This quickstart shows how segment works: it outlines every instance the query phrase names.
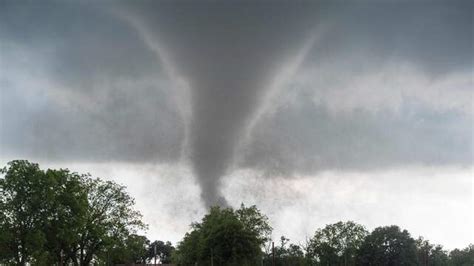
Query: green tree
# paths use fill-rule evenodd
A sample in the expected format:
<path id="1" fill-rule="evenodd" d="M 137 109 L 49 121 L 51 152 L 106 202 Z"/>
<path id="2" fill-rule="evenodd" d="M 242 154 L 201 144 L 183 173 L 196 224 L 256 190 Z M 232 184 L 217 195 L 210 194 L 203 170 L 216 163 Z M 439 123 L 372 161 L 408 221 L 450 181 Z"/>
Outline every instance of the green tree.
<path id="1" fill-rule="evenodd" d="M 456 266 L 470 266 L 474 265 L 474 244 L 470 244 L 469 246 L 464 249 L 461 250 L 457 249 L 452 250 L 449 255 L 450 263 L 449 265 Z"/>
<path id="2" fill-rule="evenodd" d="M 201 244 L 202 233 L 199 228 L 192 224 L 191 227 L 191 231 L 186 233 L 182 241 L 178 243 L 176 250 L 172 255 L 172 261 L 178 265 L 194 265 L 201 259 L 203 246 L 201 248 L 202 242 Z"/>
<path id="3" fill-rule="evenodd" d="M 415 241 L 406 230 L 401 231 L 398 226 L 392 225 L 393 226 L 379 227 L 373 230 L 372 233 L 367 236 L 361 246 L 358 252 L 357 261 L 358 265 L 385 265 L 389 266 L 402 265 L 418 265 L 417 250 Z"/>
<path id="4" fill-rule="evenodd" d="M 87 194 L 88 206 L 83 226 L 80 230 L 77 257 L 74 261 L 78 260 L 80 265 L 88 265 L 100 250 L 112 247 L 118 243 L 125 241 L 129 235 L 146 228 L 141 219 L 141 214 L 133 208 L 134 204 L 134 199 L 125 191 L 125 187 L 117 184 L 111 181 L 104 181 L 100 179 L 93 179 L 88 177 L 83 179 Z"/>
<path id="5" fill-rule="evenodd" d="M 46 177 L 53 181 L 52 185 L 55 192 L 50 194 L 50 209 L 48 212 L 48 217 L 45 228 L 43 229 L 46 236 L 46 241 L 45 248 L 49 255 L 48 265 L 56 262 L 61 262 L 65 263 L 71 261 L 76 251 L 80 233 L 85 221 L 84 217 L 87 211 L 87 192 L 82 184 L 82 176 L 76 173 L 72 173 L 66 169 L 55 170 L 49 169 L 45 172 Z"/>
<path id="6" fill-rule="evenodd" d="M 212 263 L 216 265 L 256 265 L 261 259 L 261 250 L 263 243 L 266 239 L 267 229 L 270 228 L 267 222 L 268 218 L 261 214 L 255 206 L 247 208 L 243 204 L 240 209 L 236 211 L 230 208 L 213 207 L 207 215 L 205 215 L 201 222 L 192 224 L 191 232 L 186 233 L 184 239 L 178 244 L 177 249 L 173 257 L 174 262 L 180 265 L 193 265 L 197 263 L 200 265 L 208 265 Z"/>
<path id="7" fill-rule="evenodd" d="M 52 183 L 50 179 L 46 178 L 44 172 L 40 170 L 38 165 L 30 162 L 17 160 L 8 163 L 8 166 L 2 169 L 1 172 L 4 176 L 0 181 L 0 222 L 0 238 L 1 244 L 0 257 L 3 263 L 9 264 L 24 265 L 29 261 L 38 260 L 44 256 L 43 247 L 46 241 L 46 237 L 43 229 L 47 219 L 52 191 Z"/>
<path id="8" fill-rule="evenodd" d="M 247 207 L 242 203 L 239 209 L 235 210 L 235 215 L 236 213 L 238 219 L 244 224 L 245 229 L 251 232 L 256 236 L 260 246 L 262 246 L 271 239 L 272 227 L 270 226 L 268 217 L 262 214 L 255 205 Z"/>
<path id="9" fill-rule="evenodd" d="M 449 261 L 448 253 L 446 250 L 445 251 L 441 245 L 436 245 L 431 251 L 430 255 L 429 264 L 427 265 L 437 266 L 441 266 L 448 265 Z"/>
<path id="10" fill-rule="evenodd" d="M 123 241 L 115 243 L 113 246 L 109 246 L 98 254 L 98 260 L 105 263 L 106 265 L 125 264 L 146 263 L 147 259 L 147 254 L 150 242 L 145 236 L 134 234 L 130 234 Z"/>
<path id="11" fill-rule="evenodd" d="M 447 251 L 443 250 L 442 246 L 430 244 L 428 240 L 424 240 L 421 236 L 416 241 L 417 253 L 419 264 L 423 266 L 441 266 L 448 265 L 449 259 Z"/>
<path id="12" fill-rule="evenodd" d="M 318 229 L 310 240 L 307 249 L 307 256 L 314 264 L 327 265 L 355 265 L 355 259 L 357 250 L 362 244 L 365 238 L 368 233 L 364 227 L 351 221 L 346 222 L 340 222 L 328 225 L 322 229 Z"/>
<path id="13" fill-rule="evenodd" d="M 71 263 L 75 265 L 88 265 L 94 259 L 100 262 L 100 253 L 115 247 L 130 240 L 130 236 L 138 230 L 145 229 L 140 213 L 133 209 L 134 201 L 126 192 L 124 187 L 109 181 L 94 179 L 89 176 L 70 172 L 66 169 L 42 171 L 37 164 L 22 160 L 17 160 L 11 162 L 0 171 L 3 176 L 0 180 L 0 263 L 22 265 L 28 263 L 40 265 L 50 265 L 58 263 Z"/>
<path id="14" fill-rule="evenodd" d="M 152 243 L 149 246 L 147 253 L 147 257 L 150 261 L 154 261 L 155 255 L 160 262 L 164 264 L 168 264 L 171 263 L 171 256 L 175 249 L 171 242 L 167 241 L 168 242 L 159 241 L 161 240 L 157 240 Z"/>

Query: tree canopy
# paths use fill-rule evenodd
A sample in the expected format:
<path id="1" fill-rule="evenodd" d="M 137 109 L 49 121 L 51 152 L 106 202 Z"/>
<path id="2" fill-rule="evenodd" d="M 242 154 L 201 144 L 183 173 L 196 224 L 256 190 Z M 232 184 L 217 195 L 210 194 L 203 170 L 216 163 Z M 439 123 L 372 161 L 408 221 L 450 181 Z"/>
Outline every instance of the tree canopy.
<path id="1" fill-rule="evenodd" d="M 53 264 L 59 262 L 87 265 L 94 260 L 98 260 L 101 251 L 113 249 L 127 241 L 131 235 L 145 228 L 139 212 L 134 209 L 134 199 L 126 192 L 125 187 L 113 182 L 71 172 L 67 169 L 51 170 L 41 170 L 37 164 L 22 160 L 9 162 L 0 172 L 5 176 L 0 179 L 0 248 L 0 258 L 4 263 L 11 264 L 24 265 L 28 262 L 36 264 Z"/>
<path id="2" fill-rule="evenodd" d="M 357 260 L 359 265 L 386 265 L 390 266 L 401 265 L 418 265 L 416 243 L 407 230 L 402 230 L 397 226 L 393 225 L 391 226 L 379 227 L 374 229 L 364 240 L 358 251 Z"/>
<path id="3" fill-rule="evenodd" d="M 455 249 L 450 252 L 449 257 L 451 265 L 462 266 L 474 265 L 474 244 L 470 244 L 469 246 L 463 249 Z"/>
<path id="4" fill-rule="evenodd" d="M 183 240 L 178 245 L 175 253 L 174 260 L 178 265 L 194 265 L 195 263 L 206 265 L 216 263 L 216 265 L 256 265 L 261 258 L 263 245 L 268 238 L 271 231 L 271 227 L 268 223 L 268 218 L 262 214 L 255 206 L 245 207 L 243 204 L 240 209 L 213 207 L 207 215 L 205 215 L 201 222 L 192 224 L 191 231 L 186 234 Z"/>
<path id="5" fill-rule="evenodd" d="M 340 222 L 328 225 L 322 229 L 318 229 L 309 243 L 307 256 L 315 263 L 319 263 L 323 265 L 354 265 L 356 253 L 359 248 L 362 244 L 365 238 L 368 233 L 364 227 L 351 221 L 346 222 Z"/>

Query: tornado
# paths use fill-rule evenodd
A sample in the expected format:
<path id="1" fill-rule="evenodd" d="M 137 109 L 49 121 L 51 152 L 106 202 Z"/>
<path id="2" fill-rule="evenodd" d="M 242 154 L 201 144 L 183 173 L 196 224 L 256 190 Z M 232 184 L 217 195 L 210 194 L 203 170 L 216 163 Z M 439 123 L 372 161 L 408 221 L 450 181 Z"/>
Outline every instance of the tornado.
<path id="1" fill-rule="evenodd" d="M 296 2 L 230 1 L 186 2 L 144 2 L 136 14 L 142 20 L 158 45 L 163 58 L 167 59 L 181 78 L 185 80 L 189 87 L 191 117 L 189 122 L 188 139 L 189 158 L 201 189 L 201 197 L 207 207 L 216 205 L 227 206 L 225 196 L 221 193 L 222 178 L 229 170 L 233 163 L 237 147 L 248 129 L 251 120 L 265 100 L 265 96 L 288 62 L 292 60 L 310 37 L 314 26 L 314 18 L 318 16 L 319 8 L 313 4 Z"/>

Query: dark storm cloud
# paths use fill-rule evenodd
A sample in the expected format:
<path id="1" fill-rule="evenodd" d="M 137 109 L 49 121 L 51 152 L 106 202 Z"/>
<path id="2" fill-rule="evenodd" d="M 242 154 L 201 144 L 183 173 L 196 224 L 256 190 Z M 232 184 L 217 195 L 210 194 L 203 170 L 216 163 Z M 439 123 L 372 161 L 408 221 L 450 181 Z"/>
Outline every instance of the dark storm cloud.
<path id="1" fill-rule="evenodd" d="M 345 170 L 370 170 L 420 164 L 429 165 L 444 165 L 451 164 L 470 165 L 473 161 L 473 150 L 472 81 L 473 61 L 472 2 L 461 2 L 407 3 L 379 3 L 342 5 L 327 22 L 331 28 L 309 53 L 300 69 L 306 81 L 302 83 L 297 80 L 290 82 L 274 103 L 277 107 L 257 125 L 241 156 L 240 166 L 259 169 L 272 175 L 310 174 L 322 170 L 340 169 Z M 453 73 L 458 74 L 445 87 L 433 85 L 450 78 Z M 290 102 L 285 101 L 285 97 L 293 97 Z M 407 71 L 405 65 L 411 66 Z"/>
<path id="2" fill-rule="evenodd" d="M 337 63 L 344 67 L 344 61 L 352 68 L 369 65 L 375 68 L 389 60 L 409 61 L 421 67 L 432 75 L 442 75 L 448 72 L 473 68 L 473 32 L 472 28 L 473 18 L 472 10 L 473 6 L 472 1 L 413 1 L 355 2 L 340 4 L 331 8 L 333 12 L 324 19 L 331 26 L 331 30 L 327 32 L 320 42 L 308 55 L 306 59 L 306 64 L 319 64 L 323 61 L 343 61 Z M 360 56 L 359 65 L 350 65 L 350 59 L 356 56 Z"/>
<path id="3" fill-rule="evenodd" d="M 179 158 L 183 133 L 183 127 L 180 115 L 172 99 L 172 84 L 165 74 L 156 54 L 145 45 L 134 28 L 113 14 L 108 6 L 62 3 L 2 2 L 0 34 L 2 41 L 2 146 L 4 151 L 19 152 L 21 156 L 46 157 L 57 160 L 97 160 L 101 161 L 116 160 L 145 161 L 175 160 Z"/>
<path id="4" fill-rule="evenodd" d="M 235 167 L 248 167 L 274 174 L 311 173 L 327 169 L 367 170 L 415 164 L 472 164 L 472 144 L 472 126 L 472 113 L 466 106 L 466 94 L 459 86 L 469 87 L 466 77 L 472 73 L 472 5 L 469 1 L 423 2 L 298 2 L 237 1 L 173 2 L 148 1 L 92 4 L 13 2 L 0 3 L 1 76 L 0 139 L 3 155 L 44 156 L 53 159 L 81 160 L 174 161 L 179 160 L 183 144 L 188 146 L 189 156 L 199 182 L 206 205 L 226 203 L 220 192 L 220 179 Z M 276 99 L 269 99 L 275 81 L 313 37 L 314 43 L 296 72 L 279 90 Z M 189 85 L 189 102 L 178 100 L 177 80 L 167 75 L 171 69 Z M 395 101 L 391 87 L 401 95 L 397 110 L 384 110 Z M 433 101 L 433 94 L 450 95 L 453 86 L 458 96 Z M 441 84 L 452 75 L 453 84 L 434 86 L 438 91 L 431 93 L 431 84 Z M 400 71 L 394 67 L 408 65 L 417 71 Z M 373 88 L 371 73 L 375 73 L 380 90 Z M 180 113 L 185 104 L 189 104 L 190 117 Z M 259 117 L 262 106 L 268 106 L 265 114 Z M 339 98 L 332 95 L 345 87 Z M 294 93 L 293 101 L 284 100 Z M 399 88 L 413 84 L 413 89 Z M 333 113 L 340 109 L 349 112 Z"/>
<path id="5" fill-rule="evenodd" d="M 409 105 L 405 106 L 400 114 L 387 111 L 375 113 L 363 110 L 335 115 L 323 106 L 317 106 L 307 97 L 300 95 L 299 104 L 281 108 L 272 116 L 262 120 L 254 130 L 254 135 L 244 153 L 241 167 L 259 169 L 265 172 L 267 176 L 280 176 L 307 175 L 324 170 L 351 170 L 364 171 L 420 165 L 435 166 L 455 164 L 469 166 L 472 162 L 472 126 L 474 122 L 471 116 L 459 114 L 455 112 L 436 112 Z"/>

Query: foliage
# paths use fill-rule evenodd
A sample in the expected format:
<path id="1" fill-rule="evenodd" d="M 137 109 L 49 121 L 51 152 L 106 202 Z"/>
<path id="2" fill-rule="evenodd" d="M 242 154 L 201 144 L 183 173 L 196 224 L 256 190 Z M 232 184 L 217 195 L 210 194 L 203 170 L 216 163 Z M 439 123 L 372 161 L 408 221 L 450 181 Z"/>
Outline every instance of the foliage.
<path id="1" fill-rule="evenodd" d="M 417 250 L 415 241 L 406 230 L 401 231 L 399 227 L 392 225 L 394 226 L 379 227 L 374 229 L 372 233 L 366 237 L 359 250 L 358 251 L 357 261 L 359 265 L 418 265 Z"/>
<path id="2" fill-rule="evenodd" d="M 44 172 L 40 170 L 38 165 L 24 161 L 13 161 L 0 171 L 6 176 L 0 180 L 0 203 L 1 223 L 0 227 L 2 233 L 0 237 L 1 245 L 0 257 L 4 263 L 14 263 L 18 265 L 23 265 L 28 261 L 33 261 L 38 259 L 44 255 L 41 251 L 46 241 L 46 236 L 42 229 L 47 222 L 47 218 L 49 206 L 49 201 L 53 192 L 52 187 L 53 183 L 51 179 L 45 177 Z"/>
<path id="3" fill-rule="evenodd" d="M 470 244 L 469 246 L 464 249 L 461 250 L 457 249 L 452 250 L 449 255 L 450 261 L 450 265 L 457 266 L 469 266 L 474 265 L 474 245 Z"/>
<path id="4" fill-rule="evenodd" d="M 76 173 L 71 173 L 66 169 L 55 170 L 49 169 L 45 172 L 45 176 L 52 181 L 52 188 L 54 188 L 54 192 L 49 194 L 48 200 L 50 208 L 48 211 L 48 221 L 44 229 L 46 236 L 46 249 L 49 253 L 48 262 L 61 261 L 62 257 L 69 258 L 73 257 L 73 253 L 75 252 L 81 229 L 85 221 L 84 217 L 87 211 L 87 192 L 82 185 L 82 177 Z M 43 198 L 43 204 L 47 200 Z"/>
<path id="5" fill-rule="evenodd" d="M 154 261 L 155 255 L 156 254 L 157 260 L 158 258 L 161 263 L 166 264 L 172 263 L 171 262 L 171 256 L 175 249 L 171 243 L 171 242 L 167 241 L 166 243 L 162 241 L 157 240 L 150 244 L 148 248 L 146 256 L 148 260 L 153 261 Z"/>
<path id="6" fill-rule="evenodd" d="M 150 241 L 144 236 L 139 235 L 135 234 L 131 234 L 122 242 L 118 242 L 114 247 L 110 247 L 99 254 L 98 260 L 112 265 L 119 264 L 125 264 L 146 263 L 147 259 L 147 254 Z"/>
<path id="7" fill-rule="evenodd" d="M 192 224 L 192 230 L 186 234 L 182 242 L 180 242 L 173 257 L 174 262 L 179 265 L 210 264 L 211 262 L 217 265 L 254 265 L 260 260 L 262 243 L 268 238 L 268 233 L 271 228 L 268 224 L 268 218 L 260 213 L 260 211 L 254 206 L 246 208 L 243 204 L 240 209 L 235 211 L 230 208 L 213 207 L 207 215 L 205 215 L 201 222 Z"/>
<path id="8" fill-rule="evenodd" d="M 78 250 L 79 248 L 78 257 L 80 264 L 88 265 L 92 260 L 97 252 L 110 246 L 114 247 L 114 244 L 124 242 L 130 233 L 135 233 L 137 230 L 146 228 L 142 222 L 140 213 L 133 209 L 134 199 L 125 191 L 125 187 L 117 184 L 111 181 L 105 181 L 98 179 L 85 178 L 83 181 L 87 192 L 88 208 L 84 218 L 85 222 L 79 235 Z"/>
<path id="9" fill-rule="evenodd" d="M 427 266 L 448 265 L 449 259 L 447 251 L 443 250 L 442 246 L 430 244 L 428 240 L 424 240 L 421 236 L 416 240 L 417 254 L 419 264 L 423 266 Z"/>
<path id="10" fill-rule="evenodd" d="M 272 227 L 270 226 L 268 217 L 264 215 L 259 211 L 255 205 L 247 207 L 242 203 L 239 209 L 235 210 L 235 215 L 236 213 L 238 219 L 242 222 L 246 230 L 250 231 L 257 236 L 258 243 L 262 246 L 271 239 Z"/>
<path id="11" fill-rule="evenodd" d="M 88 175 L 79 175 L 66 169 L 53 170 L 49 169 L 45 171 L 41 170 L 38 165 L 27 161 L 18 160 L 10 162 L 1 172 L 4 176 L 0 181 L 0 263 L 23 265 L 27 263 L 40 264 L 71 263 L 83 265 L 87 265 L 93 260 L 100 260 L 99 254 L 105 250 L 113 248 L 127 241 L 130 235 L 145 227 L 141 220 L 140 213 L 133 209 L 134 201 L 126 192 L 124 187 L 112 182 L 92 178 Z"/>
<path id="12" fill-rule="evenodd" d="M 317 263 L 323 265 L 354 265 L 357 250 L 362 244 L 365 238 L 368 233 L 364 227 L 351 221 L 346 222 L 340 222 L 328 225 L 322 229 L 318 229 L 310 240 L 308 246 L 307 257 L 315 264 Z"/>

